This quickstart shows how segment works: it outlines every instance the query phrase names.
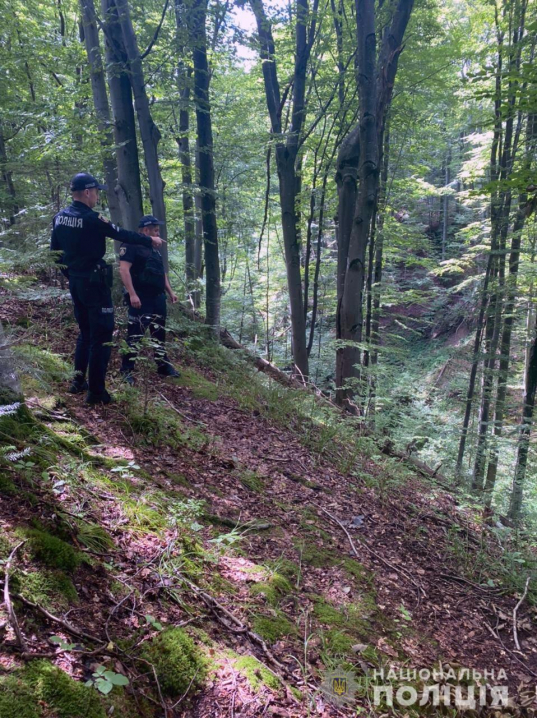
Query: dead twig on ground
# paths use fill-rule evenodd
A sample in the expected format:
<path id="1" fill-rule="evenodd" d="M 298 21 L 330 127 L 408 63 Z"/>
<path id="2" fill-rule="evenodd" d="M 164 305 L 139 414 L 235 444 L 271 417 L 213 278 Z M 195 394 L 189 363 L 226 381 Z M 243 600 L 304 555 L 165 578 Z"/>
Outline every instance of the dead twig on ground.
<path id="1" fill-rule="evenodd" d="M 520 646 L 518 638 L 517 627 L 517 612 L 519 608 L 524 600 L 528 592 L 530 577 L 528 576 L 526 580 L 525 587 L 523 594 L 513 610 L 513 635 L 516 648 L 520 651 Z"/>
<path id="2" fill-rule="evenodd" d="M 164 400 L 170 407 L 173 411 L 186 420 L 205 427 L 209 426 L 207 424 L 201 421 L 189 417 L 177 409 L 162 392 L 157 392 Z"/>
<path id="3" fill-rule="evenodd" d="M 22 653 L 27 653 L 29 649 L 20 629 L 14 608 L 10 596 L 9 587 L 10 571 L 12 562 L 18 550 L 27 541 L 21 541 L 11 552 L 5 566 L 4 589 L 4 604 L 5 604 L 9 622 L 14 631 L 16 638 L 18 647 Z"/>

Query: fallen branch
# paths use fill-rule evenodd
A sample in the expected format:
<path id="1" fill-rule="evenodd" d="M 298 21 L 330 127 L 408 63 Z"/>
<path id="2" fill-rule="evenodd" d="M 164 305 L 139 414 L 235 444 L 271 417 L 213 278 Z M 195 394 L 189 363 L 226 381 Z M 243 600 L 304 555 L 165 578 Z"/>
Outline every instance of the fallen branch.
<path id="1" fill-rule="evenodd" d="M 374 556 L 389 568 L 404 577 L 414 585 L 418 592 L 418 604 L 420 601 L 422 595 L 426 596 L 424 589 L 404 570 L 392 564 L 375 551 L 364 541 L 359 544 L 364 547 Z M 361 557 L 357 550 L 353 540 L 350 534 L 344 525 L 331 513 L 322 507 L 316 504 L 311 504 L 314 506 L 325 514 L 345 532 L 353 552 L 359 560 Z"/>
<path id="2" fill-rule="evenodd" d="M 17 641 L 17 645 L 22 653 L 28 653 L 28 648 L 19 626 L 14 608 L 10 598 L 9 585 L 11 564 L 18 550 L 27 541 L 22 541 L 13 549 L 9 557 L 5 566 L 4 591 L 4 604 L 5 604 L 9 622 L 14 631 Z"/>
<path id="3" fill-rule="evenodd" d="M 522 596 L 516 605 L 513 610 L 513 633 L 515 645 L 518 651 L 521 651 L 520 646 L 518 638 L 517 627 L 517 612 L 519 608 L 524 600 L 528 592 L 530 577 L 528 576 L 526 580 L 524 592 Z"/>
<path id="4" fill-rule="evenodd" d="M 49 620 L 62 626 L 66 631 L 75 636 L 86 639 L 98 644 L 102 643 L 102 640 L 75 627 L 66 620 L 52 614 L 42 606 L 26 598 L 20 594 L 16 593 L 12 596 L 25 605 L 37 611 L 43 615 Z M 5 580 L 4 582 L 4 596 L 5 594 Z"/>
<path id="5" fill-rule="evenodd" d="M 173 411 L 183 418 L 194 423 L 207 427 L 208 425 L 204 422 L 189 417 L 177 409 L 169 400 L 163 393 L 159 392 L 158 393 L 170 407 Z"/>

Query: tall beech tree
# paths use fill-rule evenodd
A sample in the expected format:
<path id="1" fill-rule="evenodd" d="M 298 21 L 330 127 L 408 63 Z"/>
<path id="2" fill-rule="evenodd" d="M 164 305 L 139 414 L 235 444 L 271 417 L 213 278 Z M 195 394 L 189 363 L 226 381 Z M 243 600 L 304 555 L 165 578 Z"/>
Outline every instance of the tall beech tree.
<path id="1" fill-rule="evenodd" d="M 98 128 L 101 135 L 101 141 L 105 182 L 107 186 L 107 198 L 111 218 L 114 223 L 125 226 L 117 193 L 117 164 L 113 148 L 113 142 L 112 123 L 99 37 L 94 4 L 93 0 L 79 0 L 81 5 L 84 40 L 89 64 L 93 100 L 98 123 Z"/>
<path id="2" fill-rule="evenodd" d="M 207 0 L 193 0 L 187 11 L 187 18 L 190 34 L 194 72 L 194 86 L 193 90 L 196 113 L 197 133 L 197 156 L 198 162 L 205 263 L 206 297 L 206 322 L 217 335 L 220 327 L 221 291 L 220 263 L 218 241 L 218 231 L 216 215 L 216 199 L 212 121 L 209 93 L 210 75 L 207 54 Z"/>
<path id="3" fill-rule="evenodd" d="M 101 0 L 106 38 L 106 56 L 108 81 L 113 118 L 113 129 L 118 173 L 117 192 L 123 221 L 128 229 L 134 230 L 138 225 L 139 218 L 143 215 L 143 204 L 136 127 L 131 84 L 130 84 L 127 55 L 125 49 L 118 15 L 114 0 Z"/>
<path id="4" fill-rule="evenodd" d="M 161 137 L 160 131 L 153 119 L 148 98 L 142 60 L 131 18 L 128 0 L 115 0 L 117 10 L 125 48 L 128 60 L 129 76 L 132 88 L 144 154 L 144 160 L 148 178 L 150 199 L 152 212 L 155 216 L 164 222 L 160 235 L 166 240 L 167 236 L 166 217 L 166 209 L 164 199 L 164 182 L 162 178 L 158 153 L 158 147 Z M 161 252 L 166 269 L 168 262 L 168 252 L 166 242 L 162 248 Z"/>
<path id="5" fill-rule="evenodd" d="M 256 19 L 266 100 L 275 147 L 276 166 L 278 171 L 281 218 L 287 275 L 292 331 L 293 359 L 296 372 L 305 378 L 309 375 L 308 353 L 301 268 L 299 221 L 297 206 L 300 189 L 298 167 L 300 143 L 306 115 L 306 80 L 317 24 L 318 0 L 314 0 L 311 11 L 307 0 L 297 0 L 294 31 L 295 37 L 295 58 L 293 74 L 282 95 L 279 79 L 275 46 L 270 21 L 267 16 L 262 0 L 249 0 Z M 282 112 L 289 92 L 292 93 L 289 128 L 282 120 Z"/>
<path id="6" fill-rule="evenodd" d="M 366 272 L 366 249 L 371 237 L 371 229 L 378 198 L 380 166 L 386 117 L 390 105 L 403 39 L 415 0 L 399 0 L 384 10 L 392 17 L 383 34 L 380 49 L 377 56 L 377 12 L 374 0 L 356 0 L 357 56 L 357 71 L 360 114 L 359 122 L 346 139 L 338 163 L 338 173 L 342 172 L 342 157 L 345 152 L 345 169 L 338 183 L 340 187 L 338 240 L 339 246 L 338 279 L 342 284 L 338 298 L 337 321 L 337 336 L 343 345 L 338 348 L 336 358 L 337 402 L 355 411 L 353 400 L 357 388 L 353 380 L 359 379 L 363 322 L 364 288 Z M 352 226 L 349 220 L 352 213 Z"/>

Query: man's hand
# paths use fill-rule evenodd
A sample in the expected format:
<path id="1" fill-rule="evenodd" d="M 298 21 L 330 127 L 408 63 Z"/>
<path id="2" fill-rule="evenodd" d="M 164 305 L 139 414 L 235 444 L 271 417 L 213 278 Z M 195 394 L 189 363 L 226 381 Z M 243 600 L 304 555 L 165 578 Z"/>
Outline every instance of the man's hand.
<path id="1" fill-rule="evenodd" d="M 173 292 L 173 291 L 169 293 L 169 297 L 172 304 L 173 304 L 177 303 L 178 299 L 177 295 Z"/>
<path id="2" fill-rule="evenodd" d="M 130 304 L 133 308 L 137 309 L 141 308 L 141 301 L 138 296 L 139 295 L 133 294 L 129 296 L 130 300 Z"/>
<path id="3" fill-rule="evenodd" d="M 158 237 L 152 237 L 152 245 L 153 249 L 157 250 L 160 249 L 162 245 L 164 240 L 162 238 Z"/>

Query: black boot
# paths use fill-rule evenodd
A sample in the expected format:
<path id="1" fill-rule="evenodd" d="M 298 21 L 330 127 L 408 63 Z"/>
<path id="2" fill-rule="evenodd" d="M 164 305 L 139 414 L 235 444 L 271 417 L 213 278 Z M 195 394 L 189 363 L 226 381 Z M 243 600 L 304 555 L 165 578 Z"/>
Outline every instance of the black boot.
<path id="1" fill-rule="evenodd" d="M 170 377 L 174 378 L 178 378 L 182 375 L 170 364 L 166 364 L 159 367 L 158 370 L 158 374 L 162 376 Z"/>
<path id="2" fill-rule="evenodd" d="M 109 393 L 106 390 L 100 394 L 95 394 L 89 391 L 88 392 L 86 398 L 86 403 L 90 405 L 107 404 L 112 403 L 113 399 Z"/>
<path id="3" fill-rule="evenodd" d="M 69 393 L 74 394 L 78 394 L 88 390 L 88 383 L 84 380 L 80 380 L 75 378 L 72 382 L 68 390 Z"/>

